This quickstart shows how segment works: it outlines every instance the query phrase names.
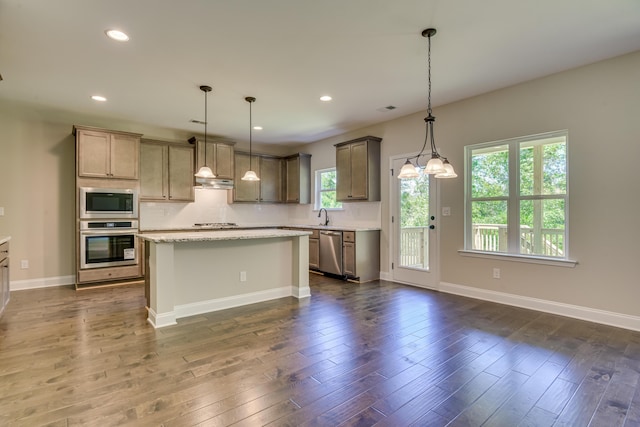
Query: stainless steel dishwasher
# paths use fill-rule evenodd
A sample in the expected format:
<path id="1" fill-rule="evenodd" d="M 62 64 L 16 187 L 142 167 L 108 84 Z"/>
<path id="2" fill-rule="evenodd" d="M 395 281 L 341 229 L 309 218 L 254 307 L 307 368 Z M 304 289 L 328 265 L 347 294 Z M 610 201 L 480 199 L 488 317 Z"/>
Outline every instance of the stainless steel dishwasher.
<path id="1" fill-rule="evenodd" d="M 330 231 L 320 231 L 319 236 L 319 267 L 320 271 L 338 275 L 342 275 L 342 253 L 343 249 L 342 238 L 342 232 Z"/>

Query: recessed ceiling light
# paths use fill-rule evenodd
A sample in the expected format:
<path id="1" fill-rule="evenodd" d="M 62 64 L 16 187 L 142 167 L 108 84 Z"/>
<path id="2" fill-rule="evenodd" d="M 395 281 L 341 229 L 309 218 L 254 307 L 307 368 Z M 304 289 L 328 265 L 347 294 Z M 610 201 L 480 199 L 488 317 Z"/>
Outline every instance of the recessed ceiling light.
<path id="1" fill-rule="evenodd" d="M 114 30 L 112 29 L 110 30 L 106 30 L 105 33 L 108 37 L 114 40 L 123 42 L 129 40 L 129 36 L 123 32 L 118 30 Z"/>
<path id="2" fill-rule="evenodd" d="M 323 95 L 325 96 L 321 96 L 320 99 L 322 101 L 327 102 L 332 100 L 332 97 L 327 95 Z"/>
<path id="3" fill-rule="evenodd" d="M 263 127 L 261 126 L 254 126 L 253 129 L 256 130 L 263 130 Z"/>
<path id="4" fill-rule="evenodd" d="M 107 98 L 103 96 L 98 95 L 94 95 L 90 98 L 96 101 L 103 102 L 107 101 Z"/>

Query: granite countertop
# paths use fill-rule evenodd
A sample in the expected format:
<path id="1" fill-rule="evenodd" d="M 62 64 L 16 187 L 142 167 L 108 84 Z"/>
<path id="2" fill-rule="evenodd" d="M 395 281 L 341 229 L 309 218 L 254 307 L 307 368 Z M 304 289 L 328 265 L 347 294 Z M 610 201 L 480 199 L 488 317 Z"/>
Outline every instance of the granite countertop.
<path id="1" fill-rule="evenodd" d="M 253 225 L 239 225 L 235 227 L 218 229 L 211 227 L 198 227 L 194 226 L 180 227 L 157 227 L 150 229 L 142 229 L 139 231 L 145 235 L 149 233 L 178 232 L 186 232 L 201 233 L 207 231 L 221 231 L 244 230 L 250 230 L 271 229 L 284 227 L 288 228 L 303 229 L 313 229 L 339 231 L 377 231 L 382 230 L 378 227 L 368 227 L 346 226 L 331 225 L 327 226 L 319 225 L 311 225 L 307 224 L 303 225 L 297 224 L 278 225 L 270 224 L 255 224 Z"/>
<path id="2" fill-rule="evenodd" d="M 0 236 L 0 244 L 2 244 L 7 242 L 12 238 L 9 236 Z"/>
<path id="3" fill-rule="evenodd" d="M 294 224 L 285 226 L 289 228 L 310 229 L 326 230 L 337 231 L 377 231 L 382 230 L 378 227 L 366 227 L 346 226 L 330 225 L 326 226 L 322 225 L 298 225 Z"/>
<path id="4" fill-rule="evenodd" d="M 157 243 L 189 242 L 204 241 L 237 240 L 291 237 L 308 235 L 311 233 L 306 231 L 290 230 L 271 228 L 261 228 L 259 229 L 238 229 L 214 230 L 183 232 L 175 232 L 161 233 L 163 232 L 137 234 L 140 238 Z"/>

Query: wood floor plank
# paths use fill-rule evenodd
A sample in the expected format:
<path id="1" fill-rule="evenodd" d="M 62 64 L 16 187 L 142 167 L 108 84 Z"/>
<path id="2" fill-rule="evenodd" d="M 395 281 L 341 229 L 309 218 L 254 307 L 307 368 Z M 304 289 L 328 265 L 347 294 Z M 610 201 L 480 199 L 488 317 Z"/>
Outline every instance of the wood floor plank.
<path id="1" fill-rule="evenodd" d="M 117 426 L 268 425 L 415 426 L 466 425 L 593 425 L 640 426 L 640 333 L 529 310 L 380 281 L 357 285 L 314 274 L 310 276 L 311 299 L 286 298 L 180 319 L 177 325 L 155 330 L 147 323 L 143 288 L 135 285 L 77 292 L 71 287 L 46 288 L 12 292 L 10 303 L 0 321 L 0 426 Z"/>

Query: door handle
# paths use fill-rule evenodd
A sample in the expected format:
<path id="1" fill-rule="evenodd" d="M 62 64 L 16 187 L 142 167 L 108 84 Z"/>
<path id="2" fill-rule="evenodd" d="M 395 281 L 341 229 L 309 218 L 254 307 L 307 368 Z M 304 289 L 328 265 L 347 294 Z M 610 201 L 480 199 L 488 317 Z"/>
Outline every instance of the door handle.
<path id="1" fill-rule="evenodd" d="M 429 225 L 429 229 L 433 230 L 434 228 L 435 230 L 435 225 Z"/>

